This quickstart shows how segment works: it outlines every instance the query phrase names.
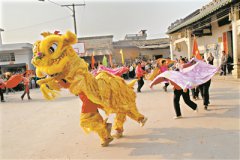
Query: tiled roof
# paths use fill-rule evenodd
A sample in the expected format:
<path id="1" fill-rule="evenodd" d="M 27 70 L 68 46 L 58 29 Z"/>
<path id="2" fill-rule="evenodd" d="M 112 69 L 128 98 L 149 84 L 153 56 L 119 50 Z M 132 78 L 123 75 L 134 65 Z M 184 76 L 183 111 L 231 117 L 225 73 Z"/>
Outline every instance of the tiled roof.
<path id="1" fill-rule="evenodd" d="M 212 13 L 229 4 L 233 2 L 235 0 L 213 0 L 217 2 L 214 3 L 212 2 L 201 10 L 199 13 L 199 14 L 196 15 L 191 18 L 188 19 L 184 21 L 182 21 L 178 24 L 171 28 L 171 26 L 169 29 L 167 33 L 168 34 L 172 33 L 178 30 L 195 22 L 207 16 Z"/>

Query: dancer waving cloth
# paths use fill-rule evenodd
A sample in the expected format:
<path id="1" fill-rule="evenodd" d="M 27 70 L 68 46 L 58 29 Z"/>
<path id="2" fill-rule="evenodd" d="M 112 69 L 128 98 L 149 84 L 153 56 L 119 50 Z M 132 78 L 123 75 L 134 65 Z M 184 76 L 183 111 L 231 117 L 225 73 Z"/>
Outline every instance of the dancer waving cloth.
<path id="1" fill-rule="evenodd" d="M 166 80 L 169 80 L 170 82 L 174 87 L 174 105 L 176 112 L 176 118 L 180 118 L 181 114 L 179 104 L 180 96 L 183 95 L 184 100 L 186 104 L 194 110 L 198 109 L 197 108 L 196 104 L 190 100 L 189 96 L 189 92 L 188 90 L 204 83 L 210 80 L 213 75 L 219 70 L 219 68 L 205 63 L 205 62 L 193 58 L 190 62 L 190 63 L 184 65 L 180 72 L 178 71 L 166 71 L 163 73 L 159 75 L 151 82 L 150 87 L 152 88 L 153 86 Z"/>
<path id="2" fill-rule="evenodd" d="M 152 84 L 158 83 L 157 82 L 160 77 L 166 78 L 174 82 L 178 85 L 183 89 L 190 89 L 195 87 L 206 82 L 211 79 L 211 78 L 219 69 L 219 67 L 216 67 L 208 64 L 200 60 L 193 58 L 191 61 L 183 66 L 183 69 L 180 70 L 180 72 L 176 71 L 166 71 L 163 73 L 157 76 L 152 82 Z"/>

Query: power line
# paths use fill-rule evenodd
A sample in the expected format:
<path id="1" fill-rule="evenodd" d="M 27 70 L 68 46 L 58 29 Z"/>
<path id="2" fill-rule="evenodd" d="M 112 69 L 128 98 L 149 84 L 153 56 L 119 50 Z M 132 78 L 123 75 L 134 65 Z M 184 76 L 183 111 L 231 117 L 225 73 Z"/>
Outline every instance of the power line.
<path id="1" fill-rule="evenodd" d="M 27 26 L 16 28 L 8 30 L 3 31 L 5 32 L 10 32 L 19 30 L 33 27 L 45 24 L 54 22 L 69 18 L 70 16 L 71 18 L 70 14 L 69 16 L 67 16 L 55 19 L 43 22 L 40 23 Z"/>

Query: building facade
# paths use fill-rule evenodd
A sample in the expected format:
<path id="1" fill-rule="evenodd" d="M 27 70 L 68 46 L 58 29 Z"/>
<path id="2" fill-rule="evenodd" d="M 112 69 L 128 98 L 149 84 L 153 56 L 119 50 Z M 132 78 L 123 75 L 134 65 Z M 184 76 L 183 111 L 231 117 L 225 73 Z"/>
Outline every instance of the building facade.
<path id="1" fill-rule="evenodd" d="M 215 59 L 214 65 L 219 66 L 220 64 L 221 55 L 222 51 L 224 51 L 233 58 L 233 62 L 234 66 L 233 75 L 236 78 L 240 78 L 240 2 L 237 0 L 214 0 L 200 9 L 195 11 L 183 19 L 178 20 L 172 24 L 168 29 L 167 35 L 168 33 L 170 41 L 171 59 L 179 58 L 181 56 L 191 58 L 192 54 L 192 45 L 194 36 L 196 37 L 200 53 L 206 58 L 208 53 L 212 53 Z"/>
<path id="2" fill-rule="evenodd" d="M 134 60 L 137 58 L 153 59 L 170 57 L 170 50 L 169 39 L 167 38 L 152 39 L 148 40 L 145 38 L 147 37 L 146 30 L 142 30 L 137 34 L 128 34 L 126 35 L 124 40 L 117 41 L 113 42 L 113 37 L 112 35 L 104 36 L 100 36 L 86 37 L 78 38 L 78 43 L 82 43 L 84 44 L 85 52 L 79 56 L 84 59 L 90 64 L 92 55 L 94 55 L 95 63 L 101 63 L 104 55 L 107 57 L 109 63 L 109 57 L 111 54 L 112 63 L 116 65 L 122 65 L 122 58 L 120 52 L 121 49 L 123 51 L 125 64 L 129 65 L 136 61 Z"/>
<path id="3" fill-rule="evenodd" d="M 86 37 L 78 38 L 78 43 L 83 43 L 84 45 L 85 53 L 79 56 L 88 62 L 90 64 L 91 62 L 91 58 L 93 54 L 96 63 L 102 62 L 103 57 L 104 55 L 108 57 L 113 54 L 112 41 L 113 43 L 113 35 L 108 35 L 106 36 L 100 36 Z"/>
<path id="4" fill-rule="evenodd" d="M 113 50 L 114 48 L 113 55 L 113 56 L 117 63 L 121 62 L 121 59 L 120 50 L 122 50 L 124 55 L 125 62 L 128 64 L 130 64 L 134 62 L 136 58 L 149 59 L 167 58 L 170 57 L 170 50 L 169 39 L 167 38 L 160 38 L 160 39 L 140 40 L 124 40 L 113 42 Z"/>
<path id="5" fill-rule="evenodd" d="M 6 72 L 19 72 L 21 73 L 29 69 L 32 70 L 34 70 L 34 68 L 32 64 L 31 65 L 31 60 L 33 55 L 32 48 L 32 44 L 26 43 L 19 43 L 17 44 L 2 44 L 0 47 L 0 74 L 2 74 Z"/>

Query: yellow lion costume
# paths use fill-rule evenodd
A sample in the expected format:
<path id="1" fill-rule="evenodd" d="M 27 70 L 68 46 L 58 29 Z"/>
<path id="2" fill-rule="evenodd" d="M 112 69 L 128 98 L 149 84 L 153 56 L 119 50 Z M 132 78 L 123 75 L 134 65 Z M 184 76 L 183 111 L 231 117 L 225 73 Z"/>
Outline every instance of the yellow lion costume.
<path id="1" fill-rule="evenodd" d="M 138 112 L 135 101 L 136 95 L 133 89 L 133 83 L 127 84 L 125 82 L 122 78 L 110 74 L 106 72 L 100 72 L 95 78 L 88 70 L 88 64 L 76 54 L 71 45 L 76 43 L 77 39 L 76 35 L 69 31 L 66 34 L 60 35 L 47 32 L 42 33 L 44 40 L 35 42 L 33 50 L 34 55 L 31 63 L 36 67 L 36 75 L 42 79 L 37 82 L 40 85 L 40 89 L 46 99 L 51 100 L 57 96 L 61 88 L 67 88 L 75 95 L 79 95 L 79 96 L 83 102 L 82 111 L 80 121 L 82 127 L 86 132 L 92 131 L 97 132 L 102 142 L 102 146 L 107 146 L 112 140 L 109 129 L 106 123 L 98 112 L 97 108 L 103 109 L 107 114 L 112 113 L 116 113 L 113 127 L 116 131 L 117 138 L 122 137 L 123 128 L 123 124 L 127 116 L 138 122 L 142 127 L 148 119 Z"/>

